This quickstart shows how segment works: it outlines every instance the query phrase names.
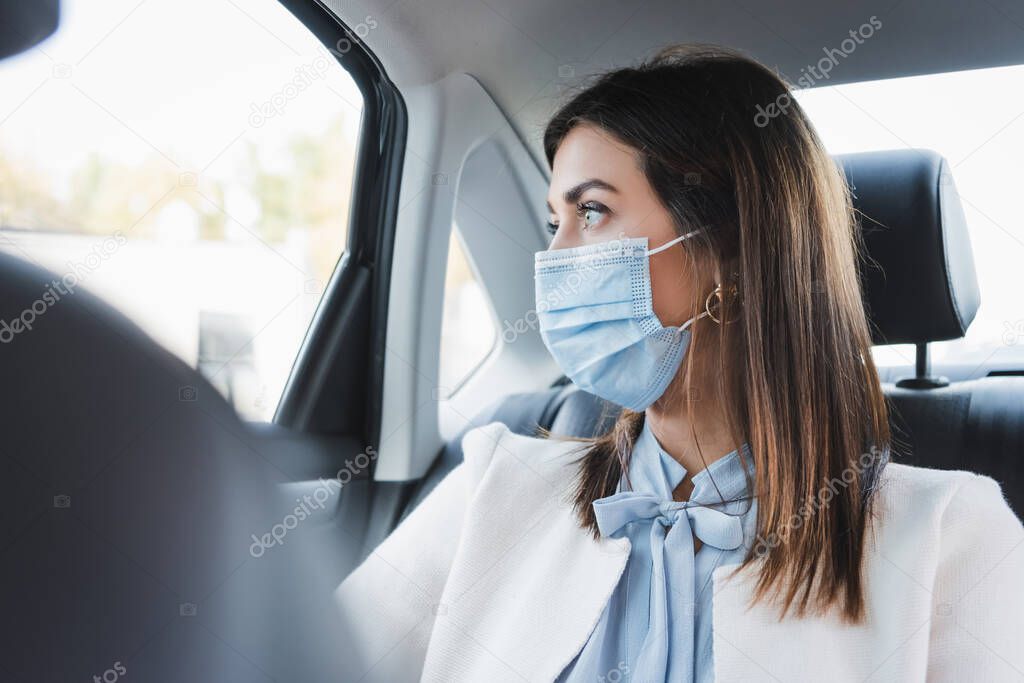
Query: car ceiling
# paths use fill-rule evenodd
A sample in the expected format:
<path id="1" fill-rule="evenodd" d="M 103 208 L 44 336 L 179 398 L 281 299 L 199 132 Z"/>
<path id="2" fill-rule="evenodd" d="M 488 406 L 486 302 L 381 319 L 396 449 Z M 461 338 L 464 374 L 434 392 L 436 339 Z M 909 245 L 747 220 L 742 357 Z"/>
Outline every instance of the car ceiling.
<path id="1" fill-rule="evenodd" d="M 470 72 L 492 96 L 539 161 L 543 159 L 539 141 L 545 122 L 573 86 L 578 86 L 588 74 L 637 62 L 663 45 L 679 42 L 715 43 L 742 49 L 794 81 L 806 67 L 823 58 L 825 48 L 839 48 L 843 40 L 874 15 L 882 27 L 833 68 L 829 78 L 816 86 L 1024 63 L 1024 4 L 1016 0 L 986 0 L 970 3 L 954 0 L 892 0 L 851 3 L 808 0 L 672 2 L 668 0 L 625 2 L 618 0 L 362 0 L 324 0 L 367 43 L 400 89 L 431 82 L 453 72 Z"/>

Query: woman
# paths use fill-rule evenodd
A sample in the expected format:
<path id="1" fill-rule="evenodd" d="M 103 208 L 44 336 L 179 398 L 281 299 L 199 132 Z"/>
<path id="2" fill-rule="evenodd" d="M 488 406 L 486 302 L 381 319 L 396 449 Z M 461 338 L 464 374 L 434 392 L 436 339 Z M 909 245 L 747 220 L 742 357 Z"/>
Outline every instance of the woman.
<path id="1" fill-rule="evenodd" d="M 552 170 L 549 197 L 551 248 L 536 257 L 537 315 L 543 340 L 568 377 L 581 387 L 625 408 L 610 433 L 593 441 L 518 437 L 496 422 L 464 437 L 465 460 L 338 589 L 355 680 L 695 681 L 730 680 L 1017 680 L 1024 675 L 1019 636 L 1024 626 L 1024 531 L 993 479 L 973 474 L 887 464 L 890 439 L 886 406 L 872 357 L 856 267 L 858 247 L 847 186 L 785 84 L 769 70 L 739 54 L 719 49 L 680 46 L 664 50 L 648 63 L 606 74 L 564 106 L 547 126 L 543 144 Z M 768 103 L 788 102 L 775 118 L 756 117 Z"/>

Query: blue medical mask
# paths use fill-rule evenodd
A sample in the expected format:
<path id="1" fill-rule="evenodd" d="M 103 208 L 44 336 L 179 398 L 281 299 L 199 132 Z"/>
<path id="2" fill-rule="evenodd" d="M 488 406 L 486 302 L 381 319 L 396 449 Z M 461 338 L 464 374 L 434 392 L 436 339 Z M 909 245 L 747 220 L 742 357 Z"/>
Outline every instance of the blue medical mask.
<path id="1" fill-rule="evenodd" d="M 537 252 L 535 256 L 535 294 L 540 333 L 547 347 L 562 370 L 579 388 L 635 411 L 643 411 L 662 396 L 680 367 L 690 340 L 689 325 L 709 313 L 705 312 L 677 327 L 662 326 L 653 309 L 649 257 L 701 232 L 695 231 L 676 238 L 655 249 L 648 250 L 647 237 L 622 239 L 580 247 Z"/>

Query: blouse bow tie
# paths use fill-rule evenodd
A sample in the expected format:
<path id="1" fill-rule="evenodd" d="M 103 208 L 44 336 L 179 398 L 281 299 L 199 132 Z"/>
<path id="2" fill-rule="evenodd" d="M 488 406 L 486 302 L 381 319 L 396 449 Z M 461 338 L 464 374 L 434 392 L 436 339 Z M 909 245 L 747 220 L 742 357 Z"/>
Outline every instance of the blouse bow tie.
<path id="1" fill-rule="evenodd" d="M 740 516 L 728 514 L 720 510 L 691 502 L 664 501 L 653 495 L 624 491 L 592 503 L 601 536 L 611 536 L 629 523 L 642 519 L 654 519 L 661 522 L 660 526 L 674 527 L 684 518 L 688 521 L 692 535 L 700 539 L 704 544 L 724 550 L 733 550 L 743 543 L 743 530 Z"/>
<path id="2" fill-rule="evenodd" d="M 723 550 L 733 550 L 744 542 L 741 517 L 692 502 L 665 501 L 653 495 L 626 491 L 592 502 L 601 536 L 611 536 L 630 522 L 646 519 L 653 520 L 650 532 L 652 571 L 650 590 L 650 617 L 647 634 L 638 654 L 632 676 L 636 681 L 692 681 L 694 662 L 694 628 L 695 600 L 694 535 L 707 545 Z"/>

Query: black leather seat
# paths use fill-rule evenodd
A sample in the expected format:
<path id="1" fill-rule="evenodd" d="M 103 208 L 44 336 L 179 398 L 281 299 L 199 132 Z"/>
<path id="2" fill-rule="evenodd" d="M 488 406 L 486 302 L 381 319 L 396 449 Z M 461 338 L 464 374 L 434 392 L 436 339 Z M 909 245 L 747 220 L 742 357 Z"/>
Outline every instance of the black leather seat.
<path id="1" fill-rule="evenodd" d="M 1024 450 L 1024 377 L 991 377 L 949 385 L 943 378 L 930 377 L 927 356 L 927 343 L 963 337 L 979 306 L 980 298 L 965 217 L 946 161 L 936 153 L 923 150 L 901 150 L 837 156 L 852 190 L 869 258 L 860 269 L 875 344 L 916 344 L 919 353 L 915 375 L 883 386 L 890 403 L 895 439 L 893 461 L 942 469 L 964 469 L 986 474 L 998 480 L 1017 514 L 1024 512 L 1024 482 L 1019 459 Z M 516 433 L 535 434 L 539 426 L 559 434 L 586 437 L 602 434 L 613 424 L 619 408 L 566 384 L 540 393 L 511 396 L 477 416 L 465 430 L 496 420 L 504 422 Z M 412 498 L 406 515 L 461 458 L 461 434 L 450 442 Z"/>
<path id="2" fill-rule="evenodd" d="M 289 532 L 287 550 L 253 544 L 297 511 L 294 489 L 280 485 L 301 480 L 302 460 L 279 443 L 253 434 L 210 383 L 147 337 L 138 327 L 80 287 L 71 293 L 59 277 L 6 254 L 0 254 L 0 382 L 5 389 L 0 407 L 3 443 L 0 449 L 0 584 L 0 607 L 9 625 L 0 644 L 0 680 L 41 682 L 101 678 L 119 662 L 136 681 L 336 680 L 345 665 L 333 636 L 340 631 L 322 603 L 344 575 L 345 558 L 317 534 Z"/>

